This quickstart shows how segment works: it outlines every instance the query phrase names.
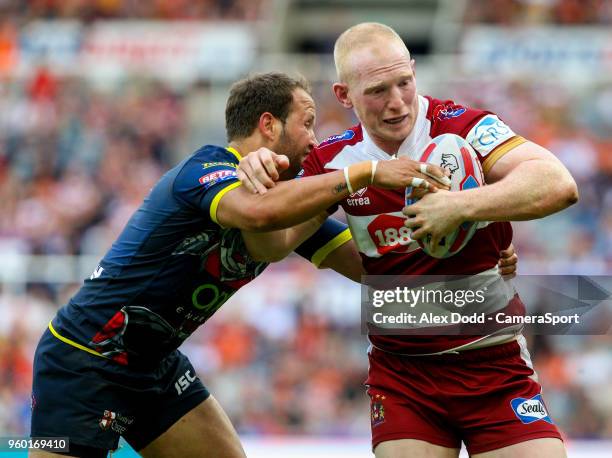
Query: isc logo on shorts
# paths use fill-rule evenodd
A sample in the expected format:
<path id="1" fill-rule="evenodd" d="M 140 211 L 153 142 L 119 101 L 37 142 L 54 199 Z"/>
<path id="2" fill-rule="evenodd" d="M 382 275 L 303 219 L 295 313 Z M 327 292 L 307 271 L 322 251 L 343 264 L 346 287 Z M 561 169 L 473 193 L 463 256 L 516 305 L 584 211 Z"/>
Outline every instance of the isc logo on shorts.
<path id="1" fill-rule="evenodd" d="M 540 420 L 543 420 L 553 425 L 552 419 L 549 416 L 541 396 L 540 394 L 539 394 L 529 399 L 525 398 L 516 398 L 511 401 L 511 406 L 516 416 L 520 419 L 522 423 L 527 424 Z"/>
<path id="2" fill-rule="evenodd" d="M 174 385 L 178 395 L 181 395 L 191 384 L 191 383 L 195 381 L 197 377 L 193 376 L 189 370 L 187 370 L 184 375 L 178 378 Z"/>

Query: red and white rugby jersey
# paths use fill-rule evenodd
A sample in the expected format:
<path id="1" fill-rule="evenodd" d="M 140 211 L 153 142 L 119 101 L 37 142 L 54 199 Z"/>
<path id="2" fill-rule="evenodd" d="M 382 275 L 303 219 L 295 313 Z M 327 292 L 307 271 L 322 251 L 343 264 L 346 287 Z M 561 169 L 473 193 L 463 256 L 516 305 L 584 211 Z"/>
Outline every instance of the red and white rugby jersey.
<path id="1" fill-rule="evenodd" d="M 404 190 L 388 190 L 369 186 L 355 192 L 340 203 L 344 209 L 354 239 L 361 254 L 366 272 L 371 275 L 473 275 L 496 268 L 500 251 L 508 247 L 512 240 L 512 229 L 509 223 L 483 224 L 463 250 L 450 258 L 438 259 L 426 255 L 409 235 L 409 230 L 402 225 L 405 218 L 401 211 L 404 205 Z M 446 132 L 460 135 L 470 143 L 478 155 L 485 174 L 500 157 L 526 140 L 516 134 L 493 113 L 458 105 L 449 100 L 443 101 L 419 95 L 419 111 L 413 130 L 400 147 L 397 155 L 421 161 L 424 148 L 435 137 Z M 311 153 L 303 164 L 305 177 L 334 171 L 364 160 L 388 160 L 393 158 L 378 147 L 359 124 L 323 142 Z M 484 344 L 482 336 L 394 336 L 370 335 L 372 344 L 384 350 L 400 353 L 423 354 L 447 351 L 475 343 Z M 499 305 L 498 310 L 510 305 L 514 309 L 523 307 L 518 297 Z"/>

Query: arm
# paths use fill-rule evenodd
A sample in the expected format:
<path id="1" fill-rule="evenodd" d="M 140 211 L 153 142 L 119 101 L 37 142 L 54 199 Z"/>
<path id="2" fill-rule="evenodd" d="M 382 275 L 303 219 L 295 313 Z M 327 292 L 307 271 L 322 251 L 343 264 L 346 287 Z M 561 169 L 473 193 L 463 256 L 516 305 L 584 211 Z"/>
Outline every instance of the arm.
<path id="1" fill-rule="evenodd" d="M 380 161 L 373 176 L 373 161 L 360 162 L 347 168 L 353 191 L 349 191 L 343 169 L 322 175 L 287 181 L 278 183 L 264 194 L 253 194 L 237 184 L 231 186 L 222 194 L 220 193 L 211 207 L 211 219 L 225 227 L 233 227 L 254 232 L 270 231 L 293 226 L 314 217 L 353 192 L 371 184 L 383 188 L 391 189 L 409 186 L 423 186 L 429 188 L 431 192 L 436 192 L 434 175 L 444 178 L 444 170 L 431 164 L 423 166 L 426 174 L 421 173 L 421 163 L 405 159 L 400 159 L 393 161 Z"/>
<path id="2" fill-rule="evenodd" d="M 567 169 L 554 155 L 544 148 L 532 142 L 527 142 L 518 146 L 503 156 L 496 162 L 485 176 L 486 182 L 491 184 L 481 188 L 467 191 L 461 202 L 467 206 L 465 210 L 466 221 L 517 221 L 541 218 L 565 209 L 578 201 L 578 190 L 574 180 Z"/>
<path id="3" fill-rule="evenodd" d="M 577 186 L 568 171 L 556 157 L 539 145 L 530 142 L 526 142 L 511 150 L 494 163 L 484 177 L 489 185 L 460 192 L 441 191 L 434 194 L 426 195 L 418 202 L 405 208 L 404 214 L 416 216 L 407 219 L 406 226 L 412 228 L 420 227 L 412 233 L 412 237 L 418 240 L 430 232 L 434 241 L 451 232 L 464 221 L 515 221 L 541 218 L 561 210 L 577 202 L 578 198 Z"/>
<path id="4" fill-rule="evenodd" d="M 278 262 L 286 257 L 295 249 L 315 233 L 324 222 L 328 215 L 324 212 L 296 226 L 276 231 L 259 233 L 242 231 L 242 237 L 251 256 L 255 261 L 274 262 Z"/>
<path id="5" fill-rule="evenodd" d="M 321 268 L 330 268 L 342 275 L 358 283 L 361 283 L 361 276 L 366 274 L 362 264 L 362 260 L 354 241 L 350 240 L 339 247 L 328 255 L 319 266 Z"/>

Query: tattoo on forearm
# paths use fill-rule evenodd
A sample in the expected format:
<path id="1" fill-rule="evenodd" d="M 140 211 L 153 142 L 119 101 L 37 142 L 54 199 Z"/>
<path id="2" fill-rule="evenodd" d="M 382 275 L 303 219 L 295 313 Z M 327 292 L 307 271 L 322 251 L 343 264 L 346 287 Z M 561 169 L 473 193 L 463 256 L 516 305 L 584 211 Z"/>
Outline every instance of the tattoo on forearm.
<path id="1" fill-rule="evenodd" d="M 346 183 L 347 182 L 343 182 L 338 184 L 333 188 L 333 194 L 339 194 L 343 192 L 348 187 Z"/>

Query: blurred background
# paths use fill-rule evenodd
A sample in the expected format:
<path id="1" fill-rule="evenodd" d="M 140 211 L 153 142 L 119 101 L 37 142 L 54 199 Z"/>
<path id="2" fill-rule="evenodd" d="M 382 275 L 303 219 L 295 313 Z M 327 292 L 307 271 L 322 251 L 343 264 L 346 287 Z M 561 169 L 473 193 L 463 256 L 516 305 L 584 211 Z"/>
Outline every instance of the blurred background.
<path id="1" fill-rule="evenodd" d="M 32 353 L 49 319 L 90 273 L 160 174 L 204 143 L 225 144 L 224 107 L 230 83 L 250 72 L 277 70 L 302 73 L 313 83 L 319 140 L 343 131 L 356 120 L 335 101 L 330 88 L 335 75 L 331 54 L 335 38 L 347 27 L 366 20 L 390 24 L 404 39 L 416 60 L 419 92 L 496 112 L 518 133 L 550 149 L 566 164 L 579 184 L 581 203 L 559 214 L 540 221 L 514 224 L 520 274 L 561 274 L 610 275 L 612 265 L 612 0 L 0 0 L 0 436 L 29 434 Z M 203 380 L 225 408 L 252 455 L 270 456 L 287 445 L 278 456 L 297 456 L 301 453 L 336 456 L 369 456 L 369 405 L 364 389 L 367 340 L 360 332 L 359 286 L 328 271 L 318 271 L 297 256 L 275 265 L 237 295 L 183 346 Z M 530 346 L 550 411 L 567 438 L 574 456 L 608 456 L 612 431 L 612 348 L 610 336 L 536 336 Z"/>

